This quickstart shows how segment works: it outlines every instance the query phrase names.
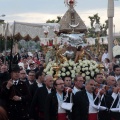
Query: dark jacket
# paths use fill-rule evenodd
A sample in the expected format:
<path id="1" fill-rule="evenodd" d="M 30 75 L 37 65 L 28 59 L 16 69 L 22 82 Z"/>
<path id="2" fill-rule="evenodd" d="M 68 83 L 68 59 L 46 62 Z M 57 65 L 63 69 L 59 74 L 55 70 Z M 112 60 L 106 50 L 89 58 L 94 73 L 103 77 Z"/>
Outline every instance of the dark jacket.
<path id="1" fill-rule="evenodd" d="M 3 72 L 5 73 L 0 73 L 0 86 L 1 88 L 2 84 L 10 79 L 10 74 L 7 72 Z"/>
<path id="2" fill-rule="evenodd" d="M 28 101 L 30 98 L 30 93 L 27 86 L 24 82 L 20 81 L 19 81 L 17 85 L 13 85 L 10 89 L 7 89 L 6 86 L 7 82 L 4 84 L 3 84 L 0 96 L 4 99 L 6 100 L 6 107 L 8 114 L 9 120 L 28 120 L 29 116 L 28 111 Z M 15 101 L 12 99 L 14 95 L 20 96 L 22 99 L 19 101 Z"/>
<path id="3" fill-rule="evenodd" d="M 84 91 L 80 91 L 75 94 L 74 99 L 73 112 L 73 116 L 74 120 L 88 120 L 89 105 L 89 100 L 87 95 L 86 90 L 82 90 Z M 97 98 L 96 103 L 98 103 L 98 99 Z M 94 99 L 95 97 L 95 95 L 93 94 Z"/>
<path id="4" fill-rule="evenodd" d="M 45 120 L 57 120 L 58 110 L 58 102 L 55 90 L 54 92 L 53 92 L 47 96 L 45 104 Z M 70 111 L 66 111 L 67 115 L 68 118 L 71 119 L 70 116 Z M 70 100 L 70 95 L 66 100 L 65 102 L 68 102 L 69 104 Z M 64 98 L 66 94 L 67 93 L 63 92 L 63 100 Z"/>
<path id="5" fill-rule="evenodd" d="M 38 86 L 38 82 L 37 84 L 36 79 L 33 84 L 29 86 L 30 92 L 32 97 L 32 99 L 36 91 L 39 87 Z M 41 87 L 45 87 L 45 84 L 41 84 L 44 85 Z"/>
<path id="6" fill-rule="evenodd" d="M 101 102 L 101 106 L 104 106 L 108 108 L 107 110 L 99 111 L 98 115 L 99 119 L 100 120 L 111 120 L 111 115 L 109 110 L 113 101 L 113 97 L 112 99 L 111 95 L 104 95 L 104 96 Z"/>
<path id="7" fill-rule="evenodd" d="M 44 86 L 39 88 L 38 88 L 35 93 L 31 104 L 30 113 L 31 118 L 35 118 L 33 119 L 38 120 L 38 118 L 40 118 L 39 114 L 41 113 L 44 114 L 44 111 L 45 101 L 48 94 L 47 88 Z"/>
<path id="8" fill-rule="evenodd" d="M 120 112 L 114 112 L 110 111 L 111 118 L 115 120 L 120 120 Z M 119 100 L 119 96 L 117 96 L 116 100 L 115 100 L 113 105 L 112 108 L 116 108 Z"/>

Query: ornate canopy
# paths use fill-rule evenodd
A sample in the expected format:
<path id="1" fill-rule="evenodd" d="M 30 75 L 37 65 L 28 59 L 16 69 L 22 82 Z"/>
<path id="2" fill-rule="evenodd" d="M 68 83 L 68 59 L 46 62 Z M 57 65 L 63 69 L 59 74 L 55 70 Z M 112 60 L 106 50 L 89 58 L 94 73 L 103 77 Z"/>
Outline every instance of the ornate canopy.
<path id="1" fill-rule="evenodd" d="M 47 37 L 50 39 L 54 38 L 55 34 L 54 32 L 54 28 L 56 25 L 60 25 L 57 23 L 41 23 L 39 24 L 31 23 L 16 22 L 12 23 L 8 23 L 8 25 L 7 29 L 5 24 L 0 25 L 0 36 L 5 36 L 6 33 L 7 37 L 9 37 L 14 36 L 16 40 L 22 40 L 20 39 L 29 40 L 39 40 L 46 37 L 44 33 L 44 27 L 49 26 L 49 30 L 48 28 L 49 31 Z"/>

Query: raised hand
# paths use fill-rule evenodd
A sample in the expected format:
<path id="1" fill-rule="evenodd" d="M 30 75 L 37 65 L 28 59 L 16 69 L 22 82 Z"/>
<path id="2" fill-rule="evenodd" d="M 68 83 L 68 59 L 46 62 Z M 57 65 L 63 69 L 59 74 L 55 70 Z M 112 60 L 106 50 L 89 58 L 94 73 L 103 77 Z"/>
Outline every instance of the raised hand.
<path id="1" fill-rule="evenodd" d="M 11 86 L 13 86 L 13 82 L 11 78 L 7 83 L 7 85 L 6 86 L 8 90 L 9 88 L 10 90 Z"/>

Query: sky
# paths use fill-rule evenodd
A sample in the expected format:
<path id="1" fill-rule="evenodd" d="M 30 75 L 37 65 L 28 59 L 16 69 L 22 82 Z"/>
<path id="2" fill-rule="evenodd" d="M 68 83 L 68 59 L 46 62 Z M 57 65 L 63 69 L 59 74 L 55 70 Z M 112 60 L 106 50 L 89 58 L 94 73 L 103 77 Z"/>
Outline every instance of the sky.
<path id="1" fill-rule="evenodd" d="M 6 23 L 7 22 L 11 22 L 15 21 L 19 22 L 38 23 L 45 23 L 48 19 L 52 20 L 53 19 L 57 19 L 57 16 L 63 16 L 67 10 L 69 8 L 64 4 L 64 0 L 0 0 L 0 15 L 4 14 L 7 15 L 3 18 L 4 17 L 0 17 L 0 19 L 4 19 Z M 91 16 L 92 16 L 97 13 L 99 13 L 98 14 L 100 18 L 100 23 L 103 24 L 106 19 L 107 21 L 107 14 L 108 0 L 77 0 L 77 5 L 76 3 L 75 9 L 82 19 L 87 27 L 90 27 L 90 21 L 88 17 Z M 119 14 L 120 8 L 120 0 L 115 0 L 114 3 L 114 16 L 113 23 L 115 26 L 115 32 L 120 32 L 120 12 Z"/>

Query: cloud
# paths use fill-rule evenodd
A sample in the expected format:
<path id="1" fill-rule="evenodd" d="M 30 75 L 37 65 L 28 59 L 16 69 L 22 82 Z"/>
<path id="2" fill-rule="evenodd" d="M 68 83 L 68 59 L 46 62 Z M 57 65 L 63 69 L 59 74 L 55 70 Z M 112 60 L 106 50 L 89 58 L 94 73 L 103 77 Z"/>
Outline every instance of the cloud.
<path id="1" fill-rule="evenodd" d="M 8 22 L 12 22 L 13 20 L 18 21 L 25 22 L 40 23 L 45 23 L 48 19 L 52 20 L 53 19 L 57 19 L 57 16 L 61 16 L 61 14 L 50 14 L 36 13 L 22 13 L 20 14 L 15 14 L 7 16 L 6 21 L 8 20 Z"/>
<path id="2" fill-rule="evenodd" d="M 9 22 L 13 22 L 13 20 L 21 22 L 37 23 L 44 23 L 48 20 L 57 19 L 57 16 L 62 16 L 66 13 L 62 14 L 47 14 L 46 12 L 46 14 L 34 12 L 32 13 L 23 13 L 17 14 L 7 15 L 6 17 L 6 21 Z M 105 21 L 105 20 L 109 19 L 107 17 L 107 9 L 97 9 L 93 10 L 81 11 L 77 10 L 79 11 L 76 10 L 77 12 L 85 23 L 87 27 L 90 27 L 90 21 L 88 17 L 91 16 L 92 16 L 97 13 L 98 13 L 98 14 L 100 17 L 100 22 L 102 25 Z M 119 14 L 120 8 L 118 7 L 115 8 L 114 19 L 115 29 L 116 32 L 120 32 L 120 26 L 119 22 L 120 18 Z"/>
<path id="3" fill-rule="evenodd" d="M 100 18 L 100 23 L 103 24 L 106 22 L 104 21 L 108 19 L 107 14 L 107 9 L 95 9 L 97 10 L 92 10 L 84 11 L 80 12 L 82 11 L 78 11 L 78 13 L 84 22 L 85 22 L 86 26 L 90 27 L 90 21 L 88 17 L 91 16 L 92 16 L 97 13 L 98 13 L 98 15 Z M 119 25 L 120 21 L 119 23 L 120 17 L 119 15 L 120 7 L 115 7 L 114 16 L 113 20 L 113 24 L 116 26 L 115 29 L 116 32 L 120 32 L 120 23 Z"/>

